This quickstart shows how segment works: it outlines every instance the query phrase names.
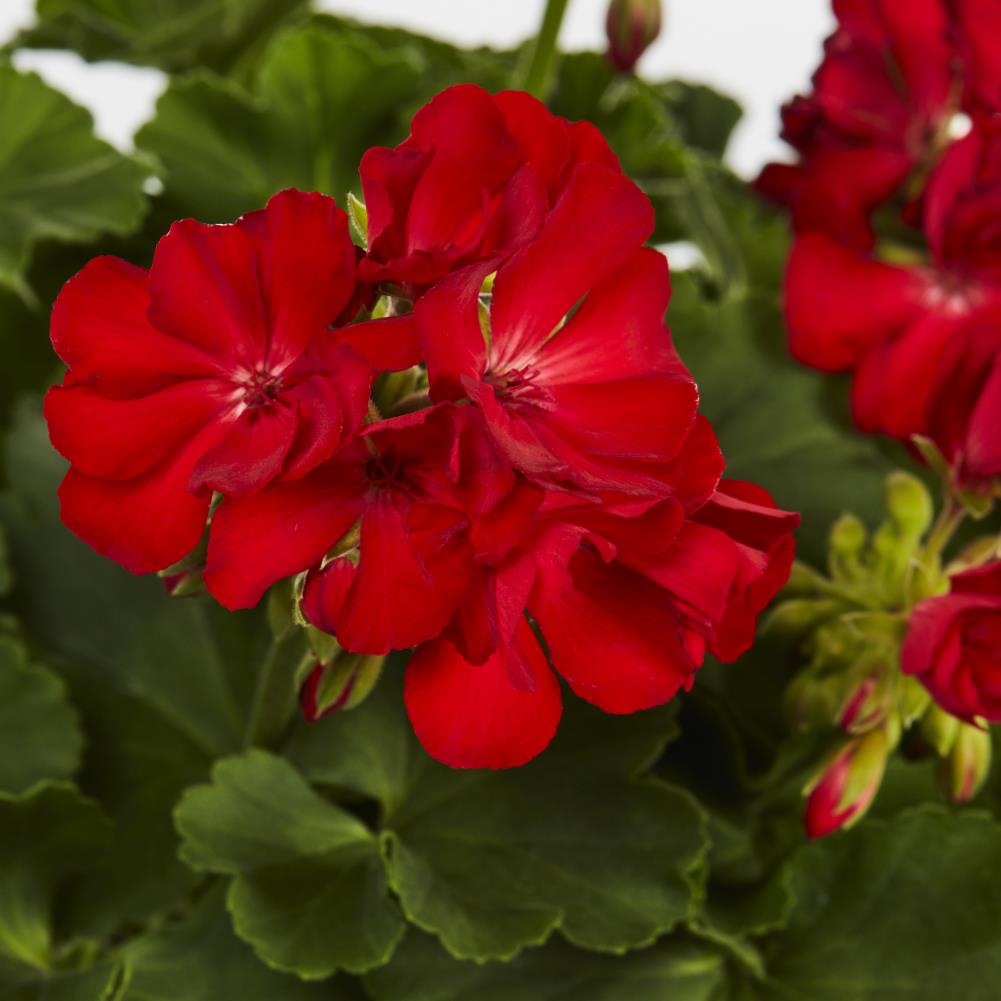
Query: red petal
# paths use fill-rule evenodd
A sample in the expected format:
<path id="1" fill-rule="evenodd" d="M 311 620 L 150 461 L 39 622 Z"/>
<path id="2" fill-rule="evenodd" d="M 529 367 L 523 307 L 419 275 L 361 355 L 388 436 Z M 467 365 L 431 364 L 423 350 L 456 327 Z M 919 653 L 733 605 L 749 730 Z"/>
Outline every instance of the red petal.
<path id="1" fill-rule="evenodd" d="M 498 273 L 492 307 L 492 365 L 498 372 L 516 368 L 534 357 L 539 348 L 575 304 L 600 281 L 630 257 L 653 231 L 653 211 L 648 199 L 629 179 L 597 164 L 583 164 L 576 169 L 567 188 L 554 207 L 537 239 L 517 253 Z"/>
<path id="2" fill-rule="evenodd" d="M 94 549 L 134 573 L 147 573 L 164 569 L 188 554 L 198 542 L 204 530 L 209 504 L 209 497 L 197 497 L 187 492 L 186 486 L 195 461 L 214 444 L 223 429 L 220 425 L 209 424 L 191 440 L 187 448 L 176 454 L 172 460 L 135 479 L 114 481 L 89 477 L 72 468 L 67 474 L 59 491 L 63 523 Z"/>
<path id="3" fill-rule="evenodd" d="M 190 492 L 216 491 L 227 496 L 244 496 L 261 489 L 279 473 L 296 434 L 297 422 L 296 409 L 283 401 L 268 405 L 246 409 L 231 423 L 224 438 L 198 461 L 194 468 L 189 485 Z"/>
<path id="4" fill-rule="evenodd" d="M 369 502 L 362 519 L 359 563 L 357 567 L 344 558 L 335 561 L 309 577 L 302 608 L 311 623 L 336 636 L 341 646 L 352 652 L 382 654 L 392 649 L 405 649 L 423 642 L 440 633 L 451 618 L 469 582 L 472 568 L 469 550 L 459 531 L 466 523 L 457 511 L 426 505 L 412 505 L 382 491 Z"/>
<path id="5" fill-rule="evenodd" d="M 560 689 L 527 622 L 521 618 L 511 647 L 499 650 L 481 666 L 470 665 L 447 640 L 434 640 L 417 650 L 406 667 L 405 702 L 415 732 L 427 752 L 441 762 L 456 768 L 507 768 L 522 765 L 540 753 L 554 737 L 562 713 Z M 535 683 L 531 688 L 517 687 L 511 682 L 512 673 L 530 676 Z M 517 660 L 517 669 L 513 672 L 508 662 Z"/>
<path id="6" fill-rule="evenodd" d="M 922 311 L 927 282 L 920 272 L 871 261 L 817 233 L 810 233 L 797 238 L 790 255 L 785 284 L 785 309 L 789 328 L 791 352 L 802 362 L 829 372 L 855 366 L 866 351 L 882 340 L 889 338 Z"/>
<path id="7" fill-rule="evenodd" d="M 644 577 L 618 564 L 606 564 L 594 553 L 583 549 L 571 559 L 569 573 L 562 579 L 549 571 L 544 584 L 531 598 L 529 610 L 542 629 L 554 666 L 580 697 L 610 713 L 627 713 L 665 703 L 688 683 L 695 668 L 683 646 L 678 618 L 665 592 Z"/>
<path id="8" fill-rule="evenodd" d="M 268 365 L 280 369 L 292 362 L 304 349 L 310 338 L 333 322 L 351 298 L 355 282 L 355 252 L 350 238 L 347 214 L 329 196 L 290 189 L 273 195 L 265 209 L 245 215 L 236 225 L 252 235 L 258 260 L 260 293 L 263 297 L 268 333 Z"/>
<path id="9" fill-rule="evenodd" d="M 485 371 L 487 350 L 479 319 L 478 298 L 484 279 L 496 267 L 494 262 L 481 262 L 442 279 L 417 302 L 414 314 L 425 360 L 432 394 L 435 400 L 458 399 L 467 394 L 461 380 L 465 375 L 479 380 Z"/>
<path id="10" fill-rule="evenodd" d="M 45 397 L 45 415 L 53 445 L 85 475 L 119 480 L 135 478 L 167 460 L 186 445 L 191 437 L 210 420 L 219 419 L 226 406 L 227 387 L 214 381 L 189 379 L 134 399 L 108 399 L 89 383 L 52 387 Z"/>
<path id="11" fill-rule="evenodd" d="M 362 472 L 366 452 L 362 446 L 351 450 L 354 464 L 347 460 L 327 463 L 301 480 L 279 483 L 246 498 L 226 498 L 213 514 L 204 579 L 209 591 L 227 608 L 252 607 L 271 584 L 316 565 L 361 516 L 366 485 Z"/>
<path id="12" fill-rule="evenodd" d="M 152 327 L 147 319 L 148 303 L 147 272 L 114 257 L 98 257 L 91 261 L 63 287 L 53 307 L 51 323 L 51 340 L 56 353 L 70 368 L 73 382 L 92 381 L 104 392 L 116 395 L 138 396 L 153 392 L 183 377 L 218 376 L 219 368 L 215 360 L 187 342 L 168 336 Z"/>
<path id="13" fill-rule="evenodd" d="M 248 229 L 237 225 L 206 225 L 187 219 L 175 223 L 157 245 L 149 278 L 150 307 L 149 319 L 154 326 L 176 338 L 186 341 L 231 367 L 255 371 L 266 358 L 267 322 L 262 295 L 255 242 Z"/>
<path id="14" fill-rule="evenodd" d="M 352 348 L 365 359 L 372 368 L 378 371 L 400 371 L 411 367 L 422 361 L 421 346 L 414 314 L 401 315 L 354 324 L 341 328 L 331 336 L 338 343 Z"/>

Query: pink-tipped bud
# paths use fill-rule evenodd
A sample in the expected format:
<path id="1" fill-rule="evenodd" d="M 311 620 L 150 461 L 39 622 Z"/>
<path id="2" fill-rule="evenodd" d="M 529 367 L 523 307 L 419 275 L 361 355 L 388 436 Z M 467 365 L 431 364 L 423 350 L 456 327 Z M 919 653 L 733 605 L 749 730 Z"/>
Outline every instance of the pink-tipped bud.
<path id="1" fill-rule="evenodd" d="M 303 683 L 300 692 L 300 705 L 307 721 L 314 722 L 335 711 L 353 708 L 362 703 L 374 687 L 381 673 L 384 657 L 341 652 L 328 663 L 316 663 Z"/>
<path id="2" fill-rule="evenodd" d="M 606 29 L 608 41 L 608 59 L 618 71 L 626 73 L 631 72 L 642 55 L 659 35 L 662 23 L 661 0 L 611 0 L 606 20 Z"/>
<path id="3" fill-rule="evenodd" d="M 806 789 L 808 796 L 804 818 L 806 833 L 811 838 L 823 837 L 840 829 L 850 827 L 864 815 L 873 801 L 882 781 L 889 749 L 887 736 L 882 729 L 871 731 L 843 746 L 827 763 Z"/>
<path id="4" fill-rule="evenodd" d="M 889 692 L 885 677 L 878 675 L 868 675 L 853 687 L 841 708 L 837 722 L 840 728 L 849 733 L 861 733 L 870 730 L 884 720 L 889 708 Z"/>
<path id="5" fill-rule="evenodd" d="M 972 799 L 981 788 L 989 772 L 991 760 L 992 742 L 989 730 L 967 724 L 961 724 L 959 731 L 947 757 L 943 761 L 942 778 L 946 793 L 953 802 L 961 803 Z"/>

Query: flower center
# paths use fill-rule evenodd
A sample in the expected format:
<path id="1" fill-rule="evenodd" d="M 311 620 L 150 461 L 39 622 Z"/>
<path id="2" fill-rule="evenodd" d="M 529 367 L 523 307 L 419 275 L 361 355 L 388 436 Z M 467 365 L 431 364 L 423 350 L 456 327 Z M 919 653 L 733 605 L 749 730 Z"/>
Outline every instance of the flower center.
<path id="1" fill-rule="evenodd" d="M 259 369 L 243 377 L 238 384 L 242 391 L 242 402 L 246 408 L 256 408 L 269 405 L 276 400 L 282 389 L 282 378 L 264 369 Z"/>
<path id="2" fill-rule="evenodd" d="M 518 410 L 532 408 L 551 409 L 553 400 L 549 391 L 535 382 L 539 371 L 529 366 L 509 370 L 504 373 L 488 372 L 485 378 L 486 383 L 493 387 L 496 396 L 507 408 Z"/>
<path id="3" fill-rule="evenodd" d="M 390 453 L 372 455 L 367 462 L 365 469 L 367 479 L 372 486 L 382 489 L 399 488 L 403 485 L 404 475 L 404 465 L 400 458 Z"/>

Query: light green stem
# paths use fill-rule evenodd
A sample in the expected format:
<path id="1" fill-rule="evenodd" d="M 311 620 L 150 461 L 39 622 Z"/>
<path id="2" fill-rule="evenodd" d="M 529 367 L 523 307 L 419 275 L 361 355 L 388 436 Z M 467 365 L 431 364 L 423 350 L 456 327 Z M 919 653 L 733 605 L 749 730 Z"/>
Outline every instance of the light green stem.
<path id="1" fill-rule="evenodd" d="M 525 90 L 539 99 L 545 99 L 551 83 L 557 52 L 556 41 L 570 0 L 547 0 L 546 6 L 540 30 L 531 49 L 526 71 L 518 73 L 516 82 Z"/>

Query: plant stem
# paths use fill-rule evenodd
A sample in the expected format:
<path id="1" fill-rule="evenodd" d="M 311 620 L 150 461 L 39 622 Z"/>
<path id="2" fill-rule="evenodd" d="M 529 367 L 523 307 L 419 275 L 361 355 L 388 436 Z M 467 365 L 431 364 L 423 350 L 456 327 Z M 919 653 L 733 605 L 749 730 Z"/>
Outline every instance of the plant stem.
<path id="1" fill-rule="evenodd" d="M 557 53 L 556 42 L 569 0 L 547 0 L 546 6 L 541 26 L 534 44 L 531 48 L 527 71 L 519 72 L 517 81 L 523 89 L 539 99 L 544 99 L 549 89 Z"/>
<path id="2" fill-rule="evenodd" d="M 947 494 L 943 502 L 942 508 L 928 536 L 924 549 L 924 555 L 927 561 L 938 561 L 943 551 L 955 532 L 966 516 L 966 509 L 954 499 L 951 494 Z"/>
<path id="3" fill-rule="evenodd" d="M 283 635 L 272 640 L 258 675 L 248 715 L 244 743 L 246 747 L 274 747 L 280 742 L 295 711 L 297 696 L 295 685 L 296 671 L 306 652 L 305 631 L 298 628 L 291 628 Z"/>

